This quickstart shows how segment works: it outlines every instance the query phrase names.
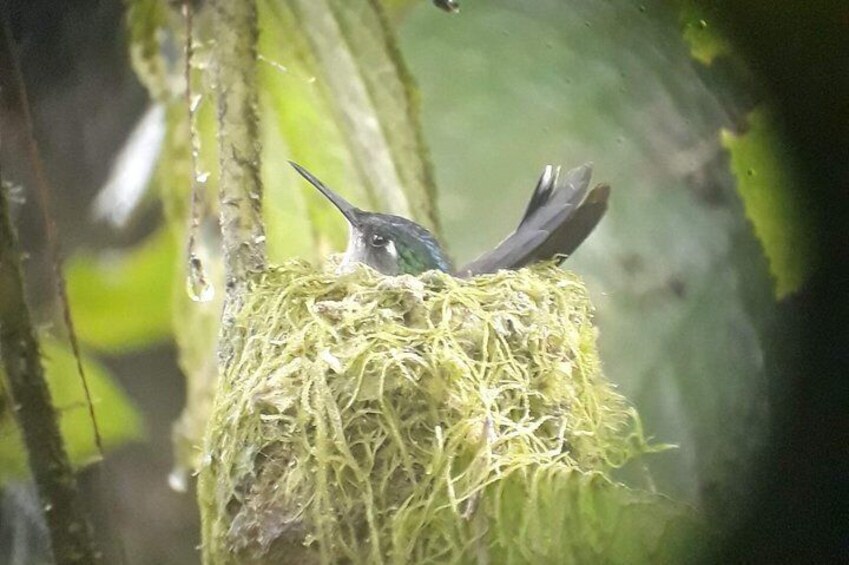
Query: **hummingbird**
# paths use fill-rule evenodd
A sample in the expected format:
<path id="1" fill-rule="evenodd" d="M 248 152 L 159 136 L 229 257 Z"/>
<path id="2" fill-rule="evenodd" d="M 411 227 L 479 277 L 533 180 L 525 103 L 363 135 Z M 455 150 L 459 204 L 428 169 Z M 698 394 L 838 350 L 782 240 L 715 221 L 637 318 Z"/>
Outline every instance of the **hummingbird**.
<path id="1" fill-rule="evenodd" d="M 548 165 L 544 168 L 518 227 L 493 249 L 458 269 L 454 269 L 449 258 L 433 234 L 417 223 L 399 216 L 366 211 L 355 207 L 300 165 L 290 161 L 295 170 L 332 203 L 347 220 L 349 229 L 348 243 L 340 269 L 360 262 L 385 275 L 418 274 L 430 270 L 439 270 L 462 278 L 495 272 L 501 269 L 518 269 L 538 261 L 568 257 L 590 234 L 606 212 L 610 186 L 602 183 L 589 190 L 592 165 L 588 163 L 561 174 L 561 168 Z"/>

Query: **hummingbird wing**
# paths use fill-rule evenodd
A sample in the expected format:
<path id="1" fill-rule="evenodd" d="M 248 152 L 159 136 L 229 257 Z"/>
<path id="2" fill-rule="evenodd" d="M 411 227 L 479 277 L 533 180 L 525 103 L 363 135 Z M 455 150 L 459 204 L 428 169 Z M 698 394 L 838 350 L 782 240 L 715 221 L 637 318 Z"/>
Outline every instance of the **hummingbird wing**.
<path id="1" fill-rule="evenodd" d="M 461 268 L 458 272 L 461 276 L 472 276 L 496 271 L 500 269 L 516 269 L 536 261 L 550 259 L 558 255 L 570 255 L 593 230 L 606 211 L 610 190 L 609 185 L 598 185 L 591 190 L 588 189 L 592 170 L 591 163 L 586 163 L 561 175 L 559 167 L 546 166 L 540 178 L 518 227 L 494 249 Z"/>

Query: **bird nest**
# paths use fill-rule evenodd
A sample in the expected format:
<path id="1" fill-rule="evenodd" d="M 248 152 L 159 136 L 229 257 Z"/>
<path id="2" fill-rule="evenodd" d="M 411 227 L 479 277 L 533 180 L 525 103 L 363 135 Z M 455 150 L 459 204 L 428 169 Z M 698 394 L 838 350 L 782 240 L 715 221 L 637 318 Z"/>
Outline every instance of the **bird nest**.
<path id="1" fill-rule="evenodd" d="M 383 563 L 491 561 L 492 554 L 539 562 L 570 549 L 552 542 L 572 520 L 586 527 L 570 504 L 552 503 L 566 484 L 611 485 L 608 472 L 647 450 L 636 412 L 601 374 L 590 300 L 580 278 L 549 263 L 463 280 L 436 271 L 417 276 L 384 277 L 365 267 L 338 276 L 331 265 L 322 270 L 297 260 L 257 275 L 234 322 L 232 352 L 219 385 L 200 472 L 199 497 L 204 524 L 204 550 L 206 562 Z"/>

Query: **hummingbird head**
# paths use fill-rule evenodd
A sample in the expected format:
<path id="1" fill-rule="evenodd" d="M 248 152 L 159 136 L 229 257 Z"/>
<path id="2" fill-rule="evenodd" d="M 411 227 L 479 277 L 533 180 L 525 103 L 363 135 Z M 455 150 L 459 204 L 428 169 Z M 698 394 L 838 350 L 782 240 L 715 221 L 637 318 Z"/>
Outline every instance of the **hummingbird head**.
<path id="1" fill-rule="evenodd" d="M 349 227 L 349 241 L 343 258 L 342 267 L 355 263 L 363 263 L 386 275 L 412 274 L 416 275 L 428 270 L 451 271 L 450 264 L 440 246 L 432 234 L 419 224 L 399 216 L 370 212 L 356 208 L 328 187 L 300 165 L 290 161 L 291 165 L 309 182 L 331 201 L 347 220 Z"/>

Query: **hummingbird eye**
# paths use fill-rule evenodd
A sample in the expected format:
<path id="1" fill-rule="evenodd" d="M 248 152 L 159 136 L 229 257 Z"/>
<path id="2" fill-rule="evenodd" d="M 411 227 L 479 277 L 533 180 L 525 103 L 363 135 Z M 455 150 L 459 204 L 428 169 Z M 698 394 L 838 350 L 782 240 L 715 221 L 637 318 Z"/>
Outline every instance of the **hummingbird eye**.
<path id="1" fill-rule="evenodd" d="M 388 243 L 389 240 L 385 237 L 376 233 L 372 233 L 369 240 L 370 245 L 374 247 L 385 247 Z"/>

